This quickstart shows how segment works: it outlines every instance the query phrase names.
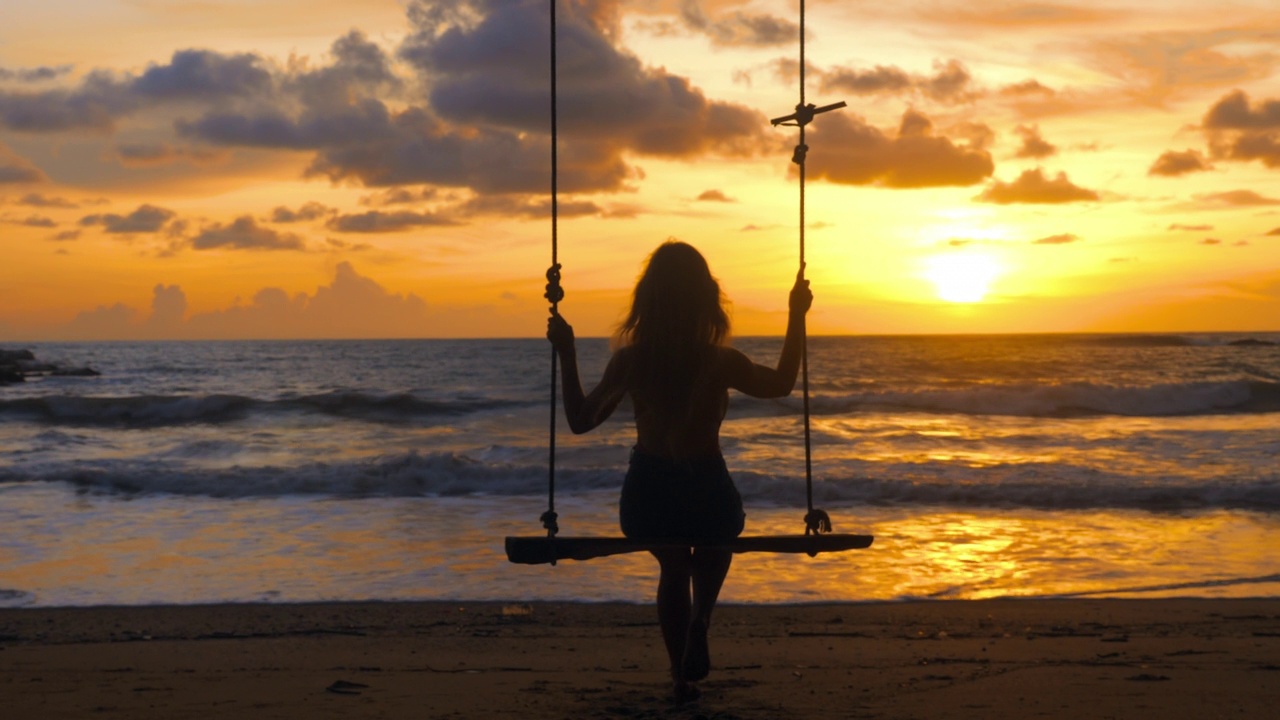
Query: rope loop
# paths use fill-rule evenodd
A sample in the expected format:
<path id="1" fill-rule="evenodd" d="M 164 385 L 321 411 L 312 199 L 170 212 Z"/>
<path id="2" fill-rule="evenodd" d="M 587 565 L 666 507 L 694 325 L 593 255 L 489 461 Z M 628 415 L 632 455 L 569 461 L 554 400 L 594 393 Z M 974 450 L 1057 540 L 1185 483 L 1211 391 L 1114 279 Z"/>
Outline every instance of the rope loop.
<path id="1" fill-rule="evenodd" d="M 548 510 L 539 517 L 543 525 L 548 532 L 548 537 L 553 537 L 559 532 L 558 519 L 558 514 L 553 510 Z"/>
<path id="2" fill-rule="evenodd" d="M 806 526 L 805 535 L 827 533 L 832 532 L 832 525 L 830 517 L 826 511 L 819 509 L 810 509 L 804 518 Z"/>
<path id="3" fill-rule="evenodd" d="M 546 272 L 546 278 L 548 281 L 546 285 L 544 296 L 552 305 L 556 305 L 564 299 L 565 293 L 560 284 L 561 276 L 561 263 L 554 263 Z"/>

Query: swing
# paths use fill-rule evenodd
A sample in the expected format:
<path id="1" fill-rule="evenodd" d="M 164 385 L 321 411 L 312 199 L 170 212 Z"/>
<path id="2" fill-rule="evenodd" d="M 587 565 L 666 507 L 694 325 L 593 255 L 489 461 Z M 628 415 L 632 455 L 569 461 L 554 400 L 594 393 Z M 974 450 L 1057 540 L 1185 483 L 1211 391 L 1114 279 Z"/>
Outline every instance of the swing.
<path id="1" fill-rule="evenodd" d="M 804 518 L 805 533 L 793 535 L 741 536 L 730 540 L 709 542 L 672 540 L 644 541 L 621 537 L 558 537 L 558 517 L 555 511 L 555 450 L 557 415 L 558 356 L 553 348 L 551 358 L 550 429 L 549 446 L 549 508 L 540 518 L 547 536 L 509 536 L 504 539 L 508 561 L 519 564 L 554 564 L 561 559 L 585 560 L 634 552 L 693 547 L 714 548 L 734 552 L 803 553 L 813 557 L 822 552 L 836 552 L 867 548 L 874 542 L 871 535 L 834 534 L 827 512 L 813 507 L 809 388 L 806 335 L 801 348 L 806 486 L 808 511 Z M 802 268 L 805 260 L 805 161 L 808 147 L 805 143 L 805 126 L 819 114 L 846 106 L 844 101 L 820 107 L 805 102 L 805 5 L 800 1 L 800 100 L 792 114 L 770 120 L 772 124 L 799 127 L 799 139 L 791 160 L 799 166 L 799 257 Z M 558 302 L 563 299 L 558 258 L 557 138 L 556 0 L 550 0 L 551 66 L 551 150 L 552 264 L 546 275 L 548 281 L 546 295 L 554 315 L 558 312 Z"/>

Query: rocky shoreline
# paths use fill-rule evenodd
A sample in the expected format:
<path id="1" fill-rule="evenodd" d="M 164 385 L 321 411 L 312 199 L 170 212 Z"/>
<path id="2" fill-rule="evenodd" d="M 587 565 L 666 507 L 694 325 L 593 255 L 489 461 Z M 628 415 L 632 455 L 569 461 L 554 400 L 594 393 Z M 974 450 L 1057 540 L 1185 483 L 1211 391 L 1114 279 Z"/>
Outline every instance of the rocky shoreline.
<path id="1" fill-rule="evenodd" d="M 0 385 L 23 382 L 29 377 L 38 376 L 58 376 L 89 377 L 98 376 L 102 373 L 89 367 L 72 367 L 40 360 L 29 350 L 8 350 L 0 349 Z"/>

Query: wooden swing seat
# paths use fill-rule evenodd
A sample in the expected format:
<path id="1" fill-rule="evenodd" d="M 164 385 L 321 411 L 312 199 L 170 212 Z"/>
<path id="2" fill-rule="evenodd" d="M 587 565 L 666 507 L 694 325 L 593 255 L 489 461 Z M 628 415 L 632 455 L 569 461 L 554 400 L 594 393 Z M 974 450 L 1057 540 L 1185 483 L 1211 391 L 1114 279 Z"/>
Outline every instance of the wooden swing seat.
<path id="1" fill-rule="evenodd" d="M 726 549 L 736 553 L 762 552 L 779 553 L 803 553 L 812 556 L 824 552 L 839 552 L 870 547 L 874 536 L 847 534 L 741 536 L 729 541 L 709 543 L 670 541 L 644 541 L 621 537 L 577 537 L 509 536 L 504 539 L 508 560 L 513 563 L 534 565 L 553 563 L 558 560 L 569 559 L 583 561 L 601 557 L 666 548 L 706 547 Z"/>

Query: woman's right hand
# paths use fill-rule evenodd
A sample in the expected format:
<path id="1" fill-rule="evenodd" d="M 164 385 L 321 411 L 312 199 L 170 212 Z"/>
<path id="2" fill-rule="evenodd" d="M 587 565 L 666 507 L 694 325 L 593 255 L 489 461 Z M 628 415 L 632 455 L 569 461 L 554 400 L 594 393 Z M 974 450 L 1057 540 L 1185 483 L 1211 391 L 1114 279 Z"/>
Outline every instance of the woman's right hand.
<path id="1" fill-rule="evenodd" d="M 547 337 L 556 351 L 562 355 L 573 352 L 575 339 L 572 327 L 558 314 L 553 314 L 548 318 Z"/>
<path id="2" fill-rule="evenodd" d="M 789 308 L 792 314 L 798 313 L 802 315 L 806 314 L 812 305 L 813 297 L 809 282 L 804 276 L 805 264 L 802 263 L 797 273 L 796 279 L 789 296 Z"/>

